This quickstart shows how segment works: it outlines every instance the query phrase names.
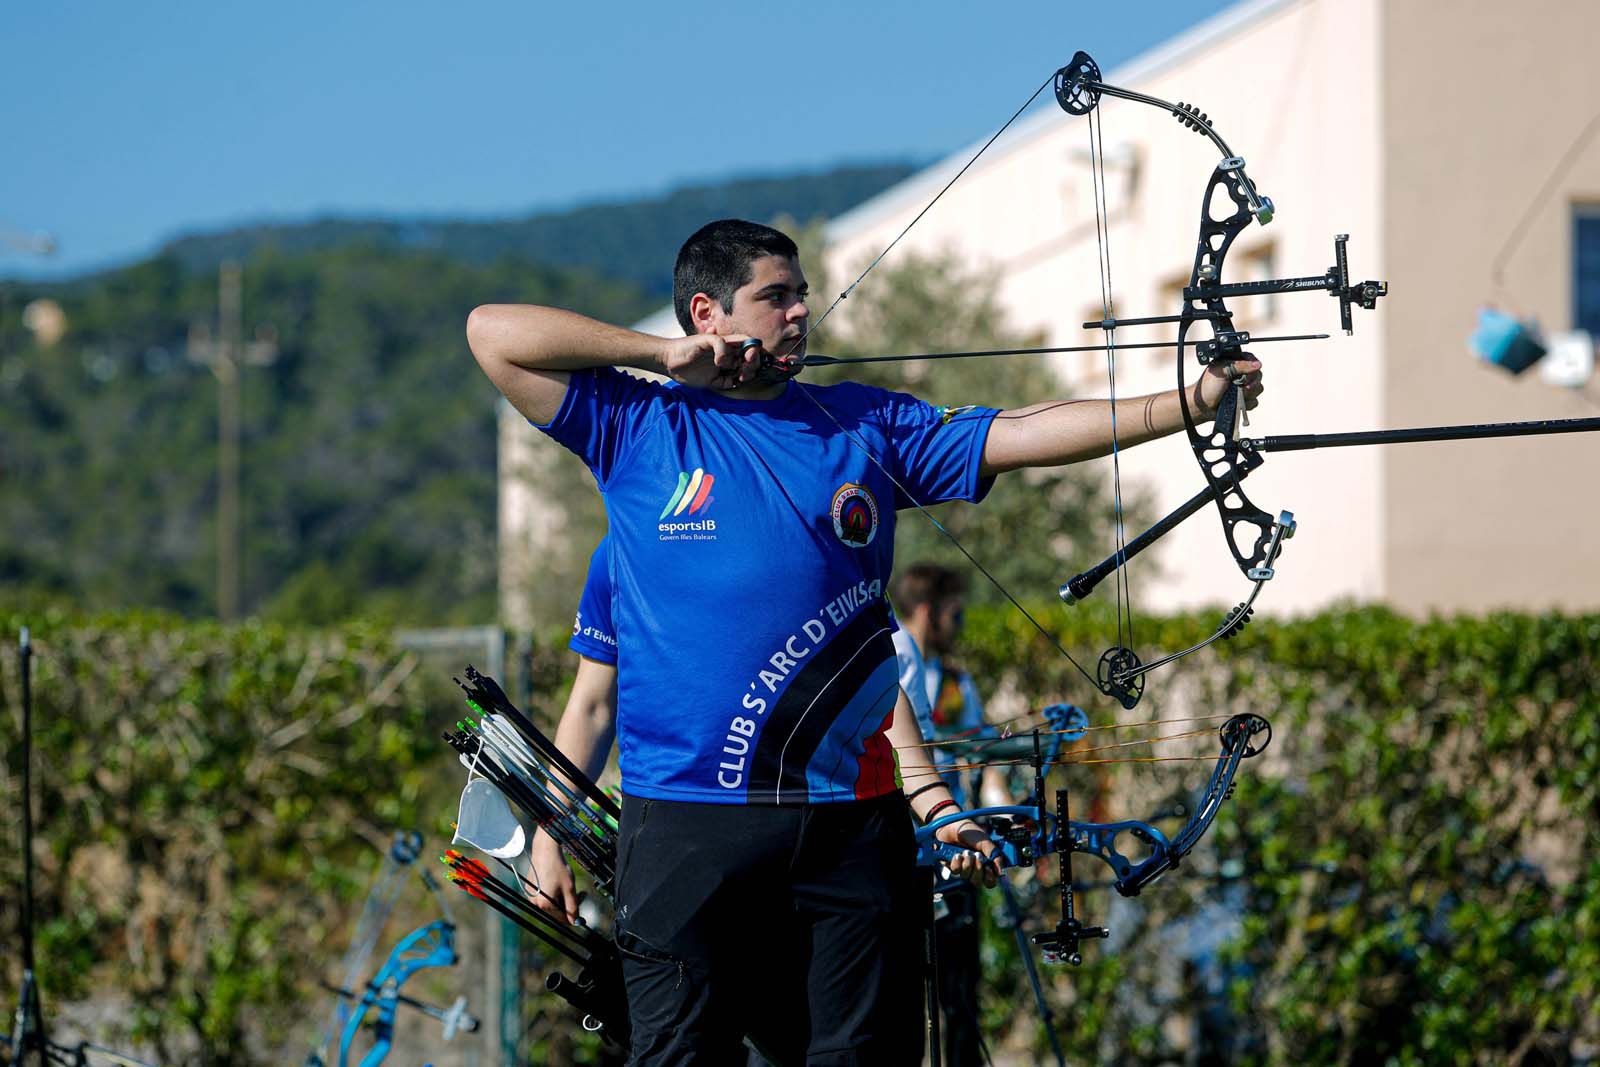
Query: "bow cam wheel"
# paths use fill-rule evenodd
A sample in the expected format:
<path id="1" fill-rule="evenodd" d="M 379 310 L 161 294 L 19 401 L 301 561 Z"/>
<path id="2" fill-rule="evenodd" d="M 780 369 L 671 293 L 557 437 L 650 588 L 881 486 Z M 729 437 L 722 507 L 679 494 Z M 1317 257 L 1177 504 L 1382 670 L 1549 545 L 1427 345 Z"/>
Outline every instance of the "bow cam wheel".
<path id="1" fill-rule="evenodd" d="M 1136 653 L 1126 647 L 1118 646 L 1107 650 L 1102 656 L 1097 667 L 1097 684 L 1103 693 L 1119 701 L 1125 709 L 1131 710 L 1140 702 L 1144 687 L 1144 675 L 1137 673 L 1142 664 Z"/>
<path id="2" fill-rule="evenodd" d="M 1068 113 L 1077 116 L 1086 115 L 1098 105 L 1101 94 L 1099 89 L 1093 86 L 1101 82 L 1101 71 L 1096 63 L 1087 53 L 1080 50 L 1074 54 L 1069 63 L 1058 70 L 1054 78 L 1055 94 L 1059 105 Z"/>

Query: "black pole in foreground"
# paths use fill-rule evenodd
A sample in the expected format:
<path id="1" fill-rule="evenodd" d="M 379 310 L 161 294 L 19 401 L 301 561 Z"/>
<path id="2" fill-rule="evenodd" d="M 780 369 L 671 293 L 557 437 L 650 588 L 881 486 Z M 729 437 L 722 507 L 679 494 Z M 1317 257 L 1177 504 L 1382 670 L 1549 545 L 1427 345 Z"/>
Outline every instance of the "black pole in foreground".
<path id="1" fill-rule="evenodd" d="M 35 977 L 32 876 L 33 872 L 31 803 L 31 644 L 29 631 L 25 626 L 19 633 L 19 660 L 22 696 L 22 803 L 23 897 L 21 913 L 21 935 L 23 974 L 11 1041 L 13 1067 L 20 1067 L 27 1062 L 30 1052 L 37 1053 L 37 1063 L 48 1063 L 48 1042 L 43 1030 L 43 1013 Z"/>
<path id="2" fill-rule="evenodd" d="M 925 1008 L 927 1015 L 925 1030 L 928 1042 L 928 1061 L 931 1067 L 941 1067 L 943 1060 L 941 1020 L 942 1005 L 939 996 L 939 977 L 936 932 L 937 915 L 934 908 L 933 893 L 925 895 L 928 902 L 923 933 L 923 943 L 925 974 Z"/>
<path id="3" fill-rule="evenodd" d="M 42 1065 L 58 1064 L 70 1067 L 90 1067 L 86 1052 L 93 1051 L 101 1057 L 129 1067 L 152 1067 L 148 1064 L 83 1040 L 74 1046 L 59 1045 L 49 1039 L 44 1028 L 42 1004 L 35 975 L 35 965 L 31 785 L 32 738 L 31 658 L 33 653 L 28 627 L 21 627 L 18 650 L 21 681 L 22 715 L 22 746 L 23 898 L 21 912 L 21 934 L 23 973 L 11 1036 L 0 1035 L 0 1045 L 9 1044 L 10 1058 L 4 1062 L 11 1067 L 22 1067 L 30 1061 Z"/>

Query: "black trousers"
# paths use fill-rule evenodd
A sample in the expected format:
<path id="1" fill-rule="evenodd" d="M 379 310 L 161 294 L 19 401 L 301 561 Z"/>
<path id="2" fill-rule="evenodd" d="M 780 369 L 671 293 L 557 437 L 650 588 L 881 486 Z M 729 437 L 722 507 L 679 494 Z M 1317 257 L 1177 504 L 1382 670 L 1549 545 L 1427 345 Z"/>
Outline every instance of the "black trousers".
<path id="1" fill-rule="evenodd" d="M 786 807 L 708 805 L 624 797 L 619 833 L 617 927 L 632 1028 L 630 1065 L 744 1065 L 747 1054 L 741 1040 L 747 1033 L 774 1063 L 822 1065 L 916 1065 L 922 1059 L 922 934 L 928 908 L 927 881 L 914 865 L 915 847 L 907 805 L 899 792 L 869 801 Z"/>

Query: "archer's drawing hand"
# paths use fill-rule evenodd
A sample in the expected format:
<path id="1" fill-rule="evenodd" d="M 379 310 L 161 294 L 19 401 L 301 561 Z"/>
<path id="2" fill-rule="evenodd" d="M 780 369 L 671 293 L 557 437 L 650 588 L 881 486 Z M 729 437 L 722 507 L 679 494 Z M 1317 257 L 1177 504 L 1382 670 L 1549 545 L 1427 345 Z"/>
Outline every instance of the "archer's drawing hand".
<path id="1" fill-rule="evenodd" d="M 1204 415 L 1213 415 L 1227 390 L 1239 386 L 1243 388 L 1244 410 L 1251 410 L 1256 407 L 1263 389 L 1261 364 L 1258 360 L 1248 357 L 1231 361 L 1212 363 L 1198 382 L 1195 390 L 1197 405 Z"/>
<path id="2" fill-rule="evenodd" d="M 760 363 L 760 346 L 742 347 L 748 338 L 742 335 L 697 334 L 668 342 L 660 360 L 662 372 L 685 385 L 730 392 L 753 380 Z"/>
<path id="3" fill-rule="evenodd" d="M 530 873 L 524 885 L 524 891 L 535 906 L 568 923 L 577 921 L 579 897 L 572 871 L 556 842 L 540 829 L 535 835 L 530 851 Z"/>
<path id="4" fill-rule="evenodd" d="M 942 842 L 961 847 L 968 850 L 946 864 L 952 874 L 970 884 L 993 888 L 998 884 L 998 870 L 994 862 L 999 851 L 986 832 L 974 820 L 966 819 L 938 828 L 934 835 Z"/>

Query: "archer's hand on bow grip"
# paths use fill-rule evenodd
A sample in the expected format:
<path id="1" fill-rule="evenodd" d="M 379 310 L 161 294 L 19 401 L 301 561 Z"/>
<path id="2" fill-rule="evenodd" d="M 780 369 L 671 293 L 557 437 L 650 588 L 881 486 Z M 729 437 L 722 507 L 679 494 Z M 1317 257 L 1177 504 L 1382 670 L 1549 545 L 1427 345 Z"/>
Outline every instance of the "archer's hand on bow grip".
<path id="1" fill-rule="evenodd" d="M 1263 389 L 1261 362 L 1246 354 L 1237 359 L 1212 363 L 1201 377 L 1195 388 L 1197 405 L 1206 417 L 1214 416 L 1228 389 L 1242 389 L 1242 408 L 1252 410 L 1256 407 Z"/>
<path id="2" fill-rule="evenodd" d="M 972 884 L 980 882 L 988 889 L 998 885 L 998 872 L 1004 868 L 1021 865 L 1021 859 L 1016 846 L 1006 841 L 996 841 L 981 829 L 968 813 L 958 812 L 920 828 L 916 832 L 918 866 L 947 867 L 955 877 Z"/>
<path id="3" fill-rule="evenodd" d="M 919 834 L 917 861 L 918 866 L 949 866 L 957 857 L 974 854 L 974 850 L 932 839 L 922 840 Z M 995 851 L 980 861 L 1000 870 L 1022 865 L 1016 847 L 1007 842 L 995 842 Z"/>

